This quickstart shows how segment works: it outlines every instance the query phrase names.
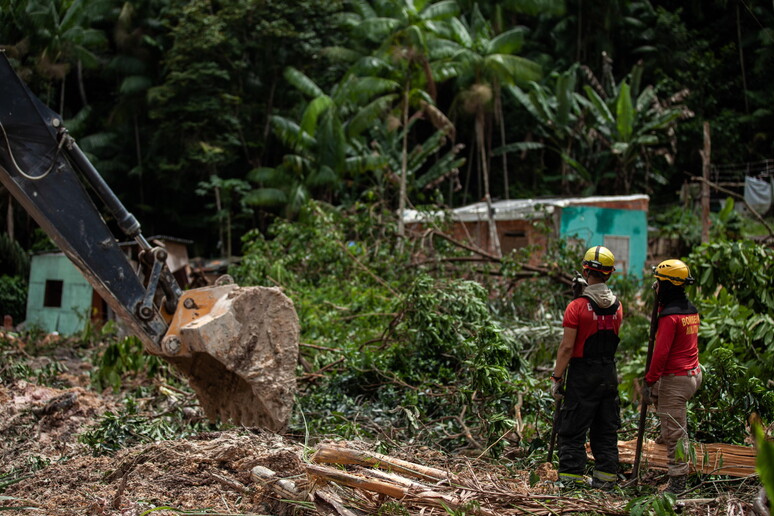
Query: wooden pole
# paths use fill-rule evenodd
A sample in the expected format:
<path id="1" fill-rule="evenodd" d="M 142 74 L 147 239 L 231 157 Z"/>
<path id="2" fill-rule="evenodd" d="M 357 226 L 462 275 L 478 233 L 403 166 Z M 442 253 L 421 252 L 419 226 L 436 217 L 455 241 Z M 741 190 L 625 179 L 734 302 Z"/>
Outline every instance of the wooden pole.
<path id="1" fill-rule="evenodd" d="M 638 431 L 636 441 L 634 461 L 630 479 L 636 481 L 639 475 L 639 470 L 647 413 L 647 405 L 643 399 L 640 403 L 640 416 L 638 426 Z M 643 377 L 643 384 L 651 363 L 655 342 L 658 325 L 658 296 L 654 289 L 654 304 L 651 316 L 651 320 L 647 353 L 646 358 L 645 374 Z"/>
<path id="2" fill-rule="evenodd" d="M 711 146 L 710 127 L 709 122 L 704 122 L 703 127 L 704 145 L 703 149 L 700 153 L 702 158 L 702 175 L 704 179 L 702 186 L 701 204 L 702 212 L 702 225 L 701 242 L 705 243 L 709 242 L 710 217 L 710 190 L 709 185 L 711 162 Z"/>

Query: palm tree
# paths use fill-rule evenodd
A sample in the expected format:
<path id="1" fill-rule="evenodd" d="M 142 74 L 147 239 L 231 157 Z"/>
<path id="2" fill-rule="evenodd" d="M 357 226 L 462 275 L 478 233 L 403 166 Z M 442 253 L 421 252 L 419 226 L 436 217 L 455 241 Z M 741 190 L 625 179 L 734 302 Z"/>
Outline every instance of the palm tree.
<path id="1" fill-rule="evenodd" d="M 400 121 L 405 129 L 409 124 L 412 109 L 422 109 L 434 105 L 436 96 L 435 80 L 432 71 L 430 48 L 433 35 L 443 22 L 452 18 L 460 11 L 455 0 L 443 0 L 436 2 L 425 0 L 379 0 L 369 3 L 361 0 L 354 2 L 354 15 L 349 21 L 355 35 L 379 45 L 371 55 L 377 59 L 391 60 L 390 77 L 401 84 Z M 403 130 L 401 171 L 399 183 L 398 216 L 398 235 L 402 239 L 405 234 L 403 215 L 407 202 L 408 160 L 408 131 Z"/>
<path id="2" fill-rule="evenodd" d="M 489 171 L 489 149 L 492 145 L 486 138 L 485 129 L 492 114 L 501 128 L 501 138 L 504 144 L 504 123 L 502 114 L 501 87 L 539 79 L 542 74 L 539 64 L 514 54 L 521 50 L 524 40 L 525 28 L 515 27 L 495 36 L 491 25 L 481 14 L 475 5 L 469 23 L 464 19 L 454 18 L 446 25 L 433 27 L 439 37 L 435 42 L 435 55 L 447 57 L 434 71 L 439 81 L 455 77 L 462 90 L 456 102 L 460 109 L 474 118 L 475 136 L 475 147 L 478 152 L 478 165 L 484 184 L 484 198 L 489 208 L 490 235 L 496 254 L 500 255 L 500 248 L 492 213 Z M 505 190 L 507 196 L 507 160 L 503 169 Z"/>
<path id="3" fill-rule="evenodd" d="M 96 23 L 106 18 L 113 5 L 107 0 L 31 0 L 20 4 L 25 5 L 24 20 L 25 30 L 29 31 L 33 52 L 37 52 L 37 71 L 51 80 L 60 81 L 59 112 L 63 111 L 64 106 L 65 78 L 73 64 L 77 67 L 79 90 L 84 106 L 88 105 L 82 74 L 83 68 L 93 68 L 99 65 L 99 59 L 93 51 L 107 46 L 107 37 L 101 30 L 93 28 Z"/>

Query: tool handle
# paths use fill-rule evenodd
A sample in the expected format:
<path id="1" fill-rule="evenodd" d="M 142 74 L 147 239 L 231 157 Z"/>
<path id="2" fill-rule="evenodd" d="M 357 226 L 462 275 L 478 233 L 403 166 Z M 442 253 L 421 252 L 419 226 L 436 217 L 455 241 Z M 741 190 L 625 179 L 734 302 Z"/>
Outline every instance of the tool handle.
<path id="1" fill-rule="evenodd" d="M 640 461 L 646 420 L 647 416 L 647 405 L 641 398 L 640 407 L 640 412 L 634 462 L 630 479 L 638 479 Z M 658 298 L 656 293 L 654 297 L 654 304 L 651 316 L 650 332 L 646 360 L 645 375 L 647 375 L 651 362 L 653 353 L 658 324 Z"/>

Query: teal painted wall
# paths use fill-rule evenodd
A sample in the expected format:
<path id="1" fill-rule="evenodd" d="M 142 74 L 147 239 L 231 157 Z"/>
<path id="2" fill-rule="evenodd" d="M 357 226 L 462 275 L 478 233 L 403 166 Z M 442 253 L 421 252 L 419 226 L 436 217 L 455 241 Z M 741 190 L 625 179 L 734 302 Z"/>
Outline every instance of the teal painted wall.
<path id="1" fill-rule="evenodd" d="M 62 335 L 69 336 L 82 330 L 91 307 L 93 289 L 80 272 L 64 254 L 45 254 L 33 256 L 31 262 L 29 287 L 27 307 L 27 324 L 36 326 L 50 333 L 56 331 Z M 46 283 L 47 280 L 61 280 L 63 283 L 60 307 L 44 307 Z"/>
<path id="2" fill-rule="evenodd" d="M 642 278 L 647 254 L 647 216 L 644 211 L 611 209 L 585 206 L 570 206 L 562 209 L 560 227 L 560 235 L 564 237 L 574 237 L 583 241 L 587 247 L 595 245 L 605 245 L 604 236 L 629 236 L 629 264 L 628 273 Z"/>

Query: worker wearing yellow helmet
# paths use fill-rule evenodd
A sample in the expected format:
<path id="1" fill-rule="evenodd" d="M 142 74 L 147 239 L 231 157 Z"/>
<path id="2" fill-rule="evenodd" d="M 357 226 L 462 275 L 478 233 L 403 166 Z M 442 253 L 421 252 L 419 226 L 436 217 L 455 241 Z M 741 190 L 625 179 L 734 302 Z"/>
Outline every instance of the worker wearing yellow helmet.
<path id="1" fill-rule="evenodd" d="M 568 304 L 563 319 L 563 335 L 552 376 L 554 398 L 563 401 L 555 427 L 558 437 L 559 475 L 562 486 L 572 488 L 586 483 L 583 474 L 587 461 L 585 443 L 588 434 L 595 465 L 591 481 L 593 487 L 609 490 L 615 486 L 618 469 L 617 433 L 620 423 L 617 373 L 614 356 L 619 342 L 618 334 L 623 316 L 621 303 L 607 286 L 607 281 L 615 270 L 613 253 L 606 247 L 599 245 L 587 249 L 582 261 L 583 277 L 587 285 L 579 296 Z"/>
<path id="2" fill-rule="evenodd" d="M 678 442 L 688 443 L 687 420 L 687 403 L 702 384 L 702 371 L 699 363 L 698 336 L 700 321 L 698 311 L 686 296 L 685 287 L 694 282 L 687 265 L 679 259 L 670 259 L 660 262 L 653 270 L 659 307 L 657 330 L 651 363 L 645 376 L 644 398 L 646 403 L 654 403 L 660 419 L 660 441 L 667 446 L 669 482 L 665 490 L 675 494 L 685 491 L 689 465 L 685 459 L 688 455 L 685 447 L 679 458 L 675 452 Z"/>

